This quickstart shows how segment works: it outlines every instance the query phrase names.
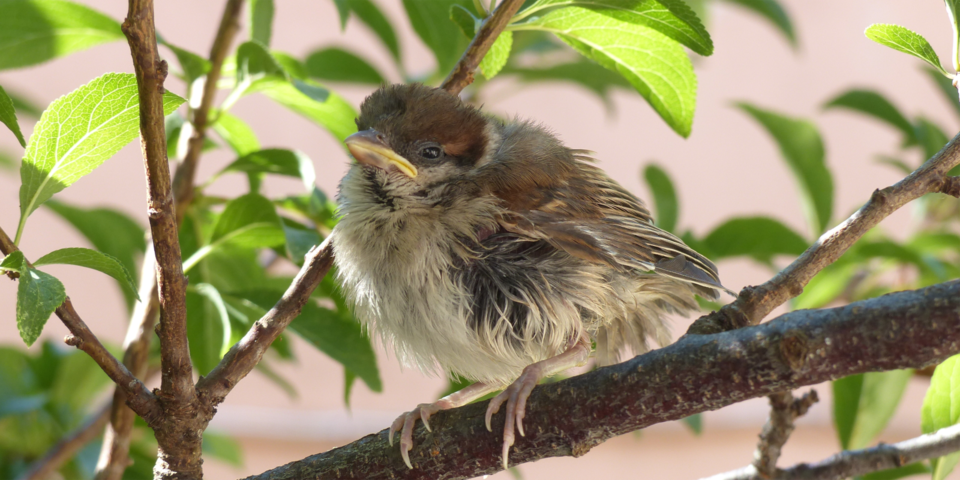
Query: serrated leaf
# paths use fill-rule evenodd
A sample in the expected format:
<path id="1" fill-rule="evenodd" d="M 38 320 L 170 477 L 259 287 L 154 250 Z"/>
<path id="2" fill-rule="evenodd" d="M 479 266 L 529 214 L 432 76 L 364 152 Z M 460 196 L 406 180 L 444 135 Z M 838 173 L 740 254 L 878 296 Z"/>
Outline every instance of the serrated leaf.
<path id="1" fill-rule="evenodd" d="M 678 218 L 679 210 L 678 200 L 674 186 L 671 180 L 664 170 L 657 165 L 651 164 L 644 169 L 644 177 L 651 192 L 656 213 L 656 225 L 665 230 L 672 232 L 675 230 Z"/>
<path id="2" fill-rule="evenodd" d="M 932 433 L 940 429 L 957 424 L 960 419 L 960 354 L 949 358 L 936 367 L 923 403 L 921 414 L 921 425 L 923 433 Z M 945 456 L 934 459 L 930 462 L 933 468 L 933 480 L 944 480 L 960 461 L 960 451 Z"/>
<path id="3" fill-rule="evenodd" d="M 500 34 L 479 64 L 479 70 L 488 80 L 494 78 L 502 69 L 506 64 L 509 58 L 513 40 L 513 33 L 509 31 L 505 31 Z"/>
<path id="4" fill-rule="evenodd" d="M 643 26 L 656 30 L 677 42 L 681 43 L 700 55 L 708 56 L 713 53 L 713 42 L 697 15 L 687 4 L 680 0 L 539 0 L 518 15 L 519 20 L 546 8 L 567 7 L 573 6 L 588 9 L 624 22 Z"/>
<path id="5" fill-rule="evenodd" d="M 21 180 L 20 197 L 21 217 L 16 238 L 20 237 L 27 218 L 42 203 L 96 168 L 137 137 L 139 130 L 139 106 L 136 80 L 133 74 L 108 73 L 56 100 L 45 111 L 36 125 L 21 165 Z M 163 96 L 164 114 L 170 114 L 185 100 L 167 91 Z"/>
<path id="6" fill-rule="evenodd" d="M 272 34 L 272 26 L 274 15 L 274 4 L 273 0 L 251 0 L 249 11 L 250 18 L 249 23 L 251 25 L 250 32 L 250 40 L 257 41 L 265 46 L 269 46 Z"/>
<path id="7" fill-rule="evenodd" d="M 382 12 L 372 0 L 343 0 L 349 3 L 350 10 L 365 24 L 366 24 L 381 41 L 391 54 L 395 61 L 399 65 L 401 57 L 401 53 L 397 36 L 388 18 Z"/>
<path id="8" fill-rule="evenodd" d="M 260 143 L 255 133 L 249 125 L 241 119 L 227 112 L 220 112 L 213 127 L 216 132 L 231 148 L 238 155 L 245 155 L 260 149 Z"/>
<path id="9" fill-rule="evenodd" d="M 788 255 L 795 256 L 801 254 L 807 247 L 806 240 L 788 227 L 776 220 L 766 217 L 742 217 L 728 220 L 715 229 L 702 240 L 707 247 L 713 260 L 736 256 L 746 256 L 751 257 L 763 263 L 769 263 L 774 255 Z"/>
<path id="10" fill-rule="evenodd" d="M 312 52 L 305 61 L 305 70 L 310 77 L 326 81 L 359 83 L 363 84 L 378 85 L 387 82 L 382 75 L 364 59 L 346 50 L 335 47 L 329 47 Z"/>
<path id="11" fill-rule="evenodd" d="M 866 37 L 880 44 L 913 56 L 925 61 L 945 76 L 951 77 L 943 68 L 937 55 L 927 40 L 922 36 L 902 26 L 890 24 L 873 24 L 865 30 Z"/>
<path id="12" fill-rule="evenodd" d="M 448 72 L 459 59 L 468 44 L 468 40 L 461 36 L 458 28 L 450 19 L 450 11 L 453 5 L 460 5 L 469 9 L 470 0 L 433 0 L 429 1 L 415 0 L 403 0 L 403 4 L 415 32 L 432 52 L 436 59 L 438 72 Z"/>
<path id="13" fill-rule="evenodd" d="M 789 41 L 793 46 L 797 46 L 797 41 L 792 23 L 787 13 L 778 1 L 774 0 L 726 0 L 729 2 L 743 7 L 760 15 L 770 21 Z"/>
<path id="14" fill-rule="evenodd" d="M 900 130 L 904 137 L 907 144 L 916 143 L 914 127 L 892 103 L 885 97 L 877 92 L 863 89 L 852 89 L 836 97 L 825 104 L 825 108 L 845 108 L 871 116 L 888 124 Z"/>
<path id="15" fill-rule="evenodd" d="M 834 402 L 834 417 L 843 450 L 861 449 L 872 444 L 890 421 L 913 373 L 910 369 L 884 372 L 873 372 L 847 377 L 833 382 Z"/>
<path id="16" fill-rule="evenodd" d="M 73 247 L 56 250 L 45 255 L 35 261 L 33 265 L 38 266 L 56 264 L 66 264 L 79 266 L 97 270 L 114 278 L 138 300 L 137 285 L 131 274 L 116 257 L 95 250 Z"/>
<path id="17" fill-rule="evenodd" d="M 76 3 L 59 0 L 0 1 L 0 70 L 34 65 L 75 52 L 84 50 L 100 44 L 124 39 L 119 22 L 93 9 Z"/>
<path id="18" fill-rule="evenodd" d="M 309 97 L 289 82 L 282 80 L 274 80 L 268 79 L 257 82 L 249 91 L 254 92 L 261 92 L 268 97 L 289 109 L 303 116 L 329 131 L 336 138 L 341 141 L 351 134 L 356 132 L 356 126 L 354 120 L 357 114 L 353 107 L 339 95 L 330 92 L 325 101 L 319 102 Z M 304 82 L 305 85 L 315 85 L 308 82 Z"/>
<path id="19" fill-rule="evenodd" d="M 26 260 L 22 252 L 18 250 L 16 250 L 5 256 L 0 263 L 0 270 L 5 271 L 11 271 L 23 274 L 27 266 Z"/>
<path id="20" fill-rule="evenodd" d="M 7 126 L 17 139 L 21 146 L 26 147 L 26 142 L 20 129 L 17 119 L 15 106 L 13 101 L 3 88 L 0 85 L 0 121 Z"/>
<path id="21" fill-rule="evenodd" d="M 543 16 L 512 27 L 516 30 L 532 29 L 552 32 L 584 56 L 596 61 L 601 65 L 624 76 L 674 131 L 685 137 L 690 136 L 696 100 L 696 79 L 690 59 L 682 48 L 676 41 L 649 27 L 628 23 L 588 9 L 577 7 L 568 7 L 552 11 Z"/>
<path id="22" fill-rule="evenodd" d="M 832 176 L 825 163 L 825 154 L 822 139 L 816 126 L 808 120 L 789 117 L 745 103 L 738 103 L 737 106 L 749 114 L 762 125 L 777 143 L 785 160 L 792 170 L 801 190 L 804 210 L 815 234 L 823 233 L 830 224 L 833 205 L 833 183 Z"/>
<path id="23" fill-rule="evenodd" d="M 31 346 L 37 339 L 50 316 L 63 302 L 66 296 L 62 283 L 54 277 L 44 272 L 31 268 L 25 268 L 19 278 L 17 297 L 17 324 L 20 335 L 27 346 Z"/>
<path id="24" fill-rule="evenodd" d="M 266 149 L 252 152 L 237 159 L 222 170 L 218 175 L 229 172 L 264 173 L 277 174 L 301 179 L 307 191 L 312 191 L 315 187 L 316 175 L 312 161 L 304 154 L 298 151 L 282 149 Z"/>

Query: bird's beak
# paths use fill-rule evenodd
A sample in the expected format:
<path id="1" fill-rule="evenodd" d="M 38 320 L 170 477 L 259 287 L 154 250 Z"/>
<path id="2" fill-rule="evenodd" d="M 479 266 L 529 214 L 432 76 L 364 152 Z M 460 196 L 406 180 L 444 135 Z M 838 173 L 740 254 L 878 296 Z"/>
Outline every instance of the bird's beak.
<path id="1" fill-rule="evenodd" d="M 350 152 L 359 163 L 373 166 L 386 170 L 391 166 L 411 178 L 417 177 L 417 168 L 385 144 L 375 130 L 369 129 L 351 135 L 345 139 L 345 143 Z"/>

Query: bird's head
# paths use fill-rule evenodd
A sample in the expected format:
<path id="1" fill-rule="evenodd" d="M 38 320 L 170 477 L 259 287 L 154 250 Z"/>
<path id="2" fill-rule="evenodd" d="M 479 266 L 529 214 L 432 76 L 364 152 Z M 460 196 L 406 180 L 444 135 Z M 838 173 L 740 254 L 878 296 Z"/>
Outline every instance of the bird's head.
<path id="1" fill-rule="evenodd" d="M 386 185 L 414 187 L 421 191 L 437 188 L 454 179 L 461 177 L 478 166 L 491 148 L 491 138 L 498 135 L 490 120 L 473 107 L 462 103 L 458 97 L 444 91 L 419 84 L 382 86 L 361 104 L 361 112 L 356 121 L 359 131 L 346 139 L 346 146 L 368 176 L 375 176 Z"/>

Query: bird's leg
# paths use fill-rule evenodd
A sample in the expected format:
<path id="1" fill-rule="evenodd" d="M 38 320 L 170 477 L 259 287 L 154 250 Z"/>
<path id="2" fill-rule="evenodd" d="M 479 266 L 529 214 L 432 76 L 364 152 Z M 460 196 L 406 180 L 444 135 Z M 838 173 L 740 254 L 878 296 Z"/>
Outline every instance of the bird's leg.
<path id="1" fill-rule="evenodd" d="M 388 437 L 390 445 L 392 446 L 395 432 L 401 431 L 400 442 L 401 455 L 406 465 L 412 470 L 412 464 L 409 458 L 409 452 L 413 446 L 412 433 L 416 420 L 421 419 L 427 431 L 432 431 L 428 422 L 431 415 L 440 411 L 460 407 L 488 394 L 498 390 L 499 386 L 480 383 L 475 383 L 456 392 L 442 398 L 431 404 L 421 404 L 412 411 L 402 414 L 394 421 L 389 430 Z"/>
<path id="2" fill-rule="evenodd" d="M 585 334 L 581 334 L 577 339 L 572 341 L 564 352 L 554 357 L 526 366 L 518 378 L 508 387 L 490 401 L 485 418 L 487 429 L 492 432 L 491 419 L 503 403 L 507 402 L 502 453 L 502 460 L 504 469 L 508 469 L 508 453 L 515 440 L 514 427 L 515 423 L 520 436 L 524 436 L 523 421 L 527 399 L 535 386 L 542 379 L 573 367 L 582 365 L 589 356 L 591 349 L 591 342 Z"/>

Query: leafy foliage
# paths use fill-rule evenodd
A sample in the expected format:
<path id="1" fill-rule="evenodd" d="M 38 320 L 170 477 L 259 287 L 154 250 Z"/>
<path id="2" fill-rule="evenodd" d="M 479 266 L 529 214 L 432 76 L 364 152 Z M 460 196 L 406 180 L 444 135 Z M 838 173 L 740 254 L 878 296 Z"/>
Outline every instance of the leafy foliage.
<path id="1" fill-rule="evenodd" d="M 887 24 L 873 24 L 866 29 L 865 34 L 868 38 L 880 44 L 913 56 L 923 60 L 946 76 L 950 76 L 941 66 L 939 58 L 927 40 L 920 35 L 902 26 Z"/>

